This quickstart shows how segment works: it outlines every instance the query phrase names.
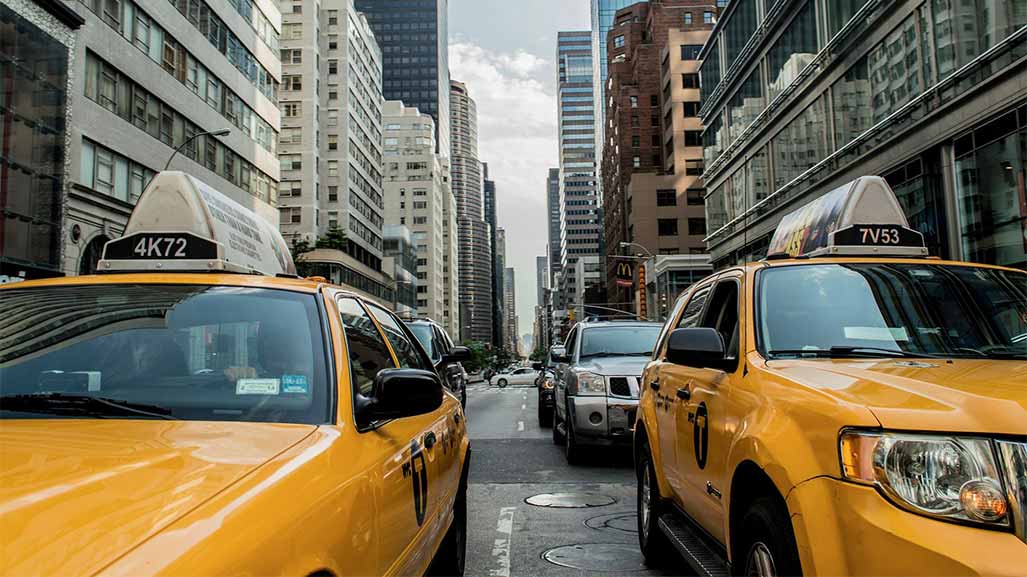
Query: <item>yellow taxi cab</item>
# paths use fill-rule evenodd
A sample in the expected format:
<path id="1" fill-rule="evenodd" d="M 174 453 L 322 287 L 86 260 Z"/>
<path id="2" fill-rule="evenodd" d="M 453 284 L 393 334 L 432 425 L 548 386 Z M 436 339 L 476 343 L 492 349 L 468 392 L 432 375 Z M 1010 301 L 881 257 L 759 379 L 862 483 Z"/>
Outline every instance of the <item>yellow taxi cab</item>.
<path id="1" fill-rule="evenodd" d="M 425 352 L 402 322 L 382 306 L 321 281 L 299 279 L 285 243 L 276 229 L 218 191 L 184 173 L 164 172 L 155 177 L 135 208 L 123 238 L 108 242 L 100 267 L 104 274 L 12 284 L 0 291 L 0 575 L 368 575 L 463 574 L 469 446 L 461 403 L 445 389 Z"/>
<path id="2" fill-rule="evenodd" d="M 634 445 L 637 471 L 639 543 L 648 563 L 688 562 L 701 575 L 960 575 L 1027 576 L 1027 275 L 1022 270 L 929 258 L 920 233 L 911 230 L 891 189 L 880 177 L 860 177 L 784 217 L 774 236 L 767 260 L 723 270 L 694 285 L 677 301 L 644 374 Z"/>

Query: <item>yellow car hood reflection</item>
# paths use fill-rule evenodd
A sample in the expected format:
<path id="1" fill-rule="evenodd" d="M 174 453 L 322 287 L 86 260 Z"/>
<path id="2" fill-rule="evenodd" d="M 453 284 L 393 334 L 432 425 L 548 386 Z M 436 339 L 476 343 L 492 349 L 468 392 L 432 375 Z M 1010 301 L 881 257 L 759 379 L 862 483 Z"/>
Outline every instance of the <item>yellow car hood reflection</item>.
<path id="1" fill-rule="evenodd" d="M 91 576 L 183 515 L 313 432 L 314 426 L 247 423 L 128 420 L 94 420 L 33 419 L 0 421 L 0 575 L 70 574 Z"/>
<path id="2" fill-rule="evenodd" d="M 886 429 L 1027 435 L 1027 362 L 1011 360 L 969 359 L 881 359 L 847 360 L 777 360 L 768 362 L 767 367 L 780 375 L 848 402 L 867 406 Z"/>

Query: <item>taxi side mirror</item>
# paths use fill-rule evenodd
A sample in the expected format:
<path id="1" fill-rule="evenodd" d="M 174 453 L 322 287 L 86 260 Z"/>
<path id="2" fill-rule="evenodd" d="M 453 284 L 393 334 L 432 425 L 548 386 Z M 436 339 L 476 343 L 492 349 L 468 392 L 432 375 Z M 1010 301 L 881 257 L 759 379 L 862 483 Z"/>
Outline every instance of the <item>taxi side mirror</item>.
<path id="1" fill-rule="evenodd" d="M 550 354 L 551 358 L 554 363 L 565 363 L 569 362 L 567 355 L 566 349 L 561 346 L 555 346 L 551 349 Z"/>
<path id="2" fill-rule="evenodd" d="M 409 417 L 429 413 L 436 410 L 441 406 L 443 398 L 443 385 L 441 379 L 435 372 L 417 369 L 383 369 L 377 374 L 373 387 L 373 395 L 369 398 L 361 398 L 357 405 L 357 418 L 360 423 L 365 425 L 376 421 Z"/>
<path id="3" fill-rule="evenodd" d="M 719 332 L 712 328 L 683 328 L 672 331 L 668 341 L 666 356 L 667 361 L 674 364 L 699 368 L 711 368 L 720 369 L 724 368 L 726 362 L 724 341 Z"/>
<path id="4" fill-rule="evenodd" d="M 469 348 L 464 346 L 453 346 L 450 351 L 450 352 L 442 356 L 441 364 L 446 365 L 458 363 L 470 360 L 471 358 L 471 352 Z"/>

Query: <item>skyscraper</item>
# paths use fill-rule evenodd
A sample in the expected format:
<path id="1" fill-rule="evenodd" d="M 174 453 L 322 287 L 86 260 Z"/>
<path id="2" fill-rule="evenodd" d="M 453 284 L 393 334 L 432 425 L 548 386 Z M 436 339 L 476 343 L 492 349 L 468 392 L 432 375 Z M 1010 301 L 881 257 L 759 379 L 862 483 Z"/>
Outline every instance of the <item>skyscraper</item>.
<path id="1" fill-rule="evenodd" d="M 592 42 L 594 91 L 596 95 L 596 130 L 598 142 L 602 143 L 605 131 L 603 123 L 605 115 L 605 86 L 608 75 L 608 66 L 606 42 L 607 33 L 613 26 L 615 14 L 617 10 L 648 0 L 591 0 L 591 38 Z"/>
<path id="2" fill-rule="evenodd" d="M 492 307 L 493 331 L 492 343 L 501 343 L 503 322 L 503 285 L 502 281 L 504 265 L 503 261 L 504 255 L 499 254 L 497 242 L 498 221 L 496 191 L 496 183 L 489 178 L 488 164 L 482 162 L 484 219 L 490 228 L 489 237 L 490 249 L 493 256 L 491 281 L 492 293 Z"/>
<path id="3" fill-rule="evenodd" d="M 457 203 L 458 263 L 461 340 L 492 342 L 492 256 L 489 226 L 484 219 L 483 180 L 480 162 L 478 158 L 477 115 L 476 105 L 462 82 L 450 81 L 451 160 L 452 187 Z"/>
<path id="4" fill-rule="evenodd" d="M 595 109 L 593 99 L 593 63 L 590 31 L 558 32 L 557 58 L 558 62 L 558 79 L 560 155 L 559 203 L 560 207 L 560 256 L 561 283 L 558 288 L 569 301 L 576 302 L 587 286 L 602 281 L 602 223 L 600 219 L 596 154 L 595 121 Z M 583 267 L 576 266 L 581 260 Z"/>
<path id="5" fill-rule="evenodd" d="M 515 280 L 515 270 L 511 267 L 506 267 L 504 271 L 503 280 L 503 286 L 504 331 L 504 348 L 516 356 L 519 348 L 519 340 L 517 324 Z"/>
<path id="6" fill-rule="evenodd" d="M 548 220 L 548 242 L 547 247 L 549 267 L 549 281 L 548 286 L 555 287 L 555 275 L 559 272 L 560 254 L 560 226 L 561 220 L 560 197 L 560 168 L 550 168 L 546 179 Z"/>
<path id="7" fill-rule="evenodd" d="M 344 252 L 372 271 L 380 271 L 383 246 L 382 145 L 381 52 L 365 17 L 354 10 L 352 0 L 324 0 L 320 10 L 294 11 L 291 2 L 282 1 L 290 9 L 284 15 L 282 51 L 285 56 L 280 103 L 283 114 L 283 126 L 278 153 L 281 170 L 279 209 L 281 230 L 288 242 L 300 240 L 312 243 L 329 229 L 330 220 L 347 234 Z"/>
<path id="8" fill-rule="evenodd" d="M 365 14 L 383 52 L 383 93 L 386 100 L 401 100 L 406 104 L 432 116 L 437 130 L 437 152 L 448 156 L 450 148 L 449 94 L 450 80 L 448 64 L 448 0 L 354 0 L 356 9 Z"/>

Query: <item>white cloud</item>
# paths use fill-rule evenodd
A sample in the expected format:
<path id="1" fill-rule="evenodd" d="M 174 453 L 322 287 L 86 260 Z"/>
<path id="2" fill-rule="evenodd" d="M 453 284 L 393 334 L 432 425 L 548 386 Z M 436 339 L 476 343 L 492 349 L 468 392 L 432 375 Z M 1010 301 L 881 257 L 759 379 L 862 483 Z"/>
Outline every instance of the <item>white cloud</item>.
<path id="1" fill-rule="evenodd" d="M 499 225 L 507 230 L 507 262 L 516 269 L 517 314 L 520 318 L 519 334 L 531 333 L 536 297 L 535 257 L 545 254 L 547 240 L 546 179 L 549 168 L 558 166 L 557 121 L 557 103 L 555 91 L 555 69 L 552 62 L 522 50 L 509 53 L 496 53 L 462 39 L 451 39 L 449 51 L 451 78 L 465 83 L 471 97 L 478 106 L 479 160 L 489 163 L 490 179 L 496 181 Z"/>

